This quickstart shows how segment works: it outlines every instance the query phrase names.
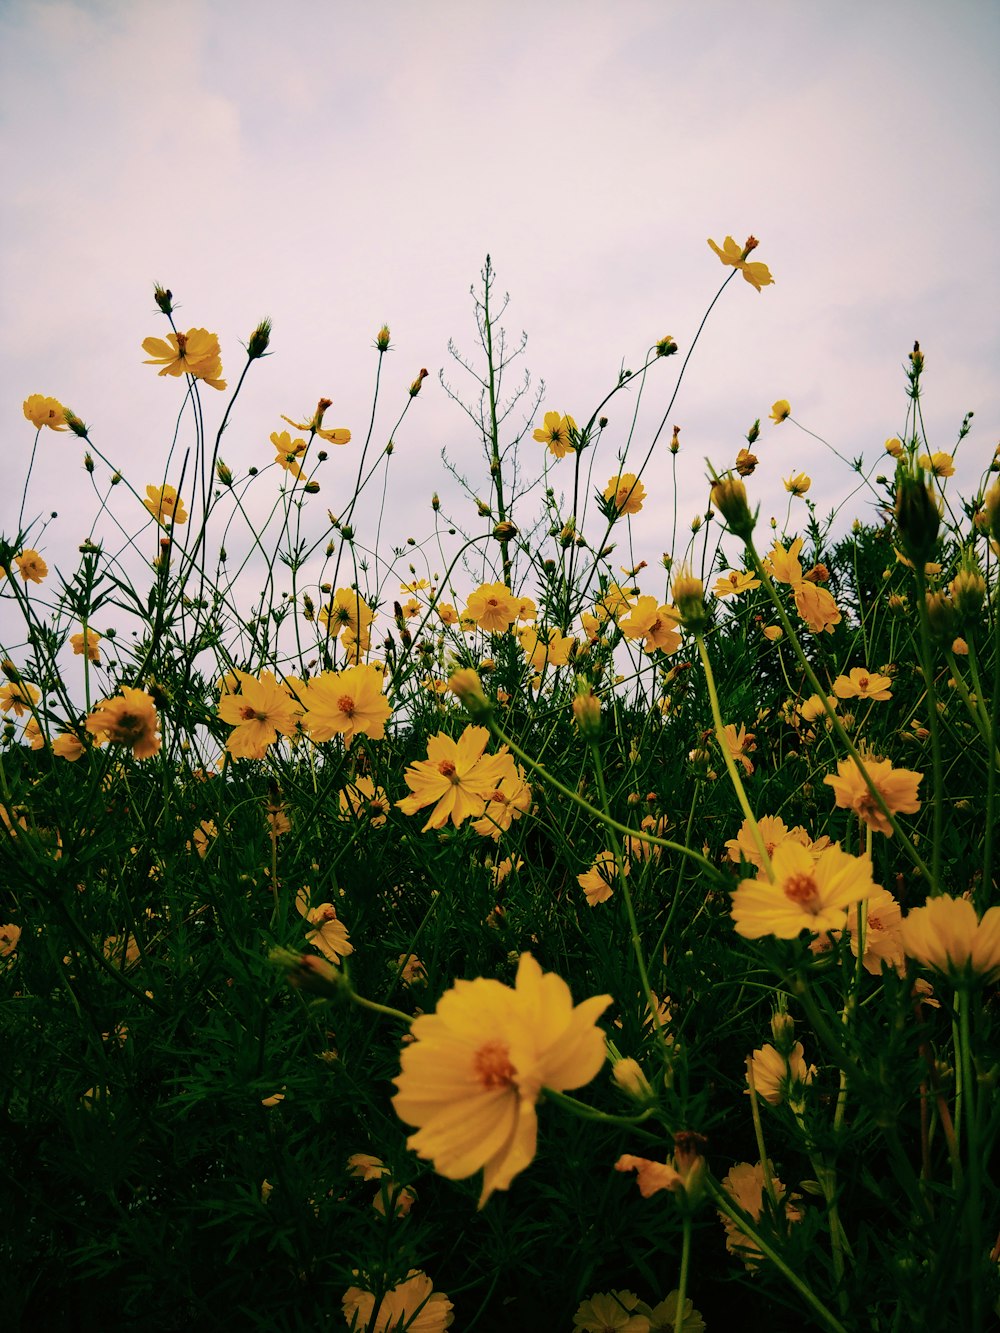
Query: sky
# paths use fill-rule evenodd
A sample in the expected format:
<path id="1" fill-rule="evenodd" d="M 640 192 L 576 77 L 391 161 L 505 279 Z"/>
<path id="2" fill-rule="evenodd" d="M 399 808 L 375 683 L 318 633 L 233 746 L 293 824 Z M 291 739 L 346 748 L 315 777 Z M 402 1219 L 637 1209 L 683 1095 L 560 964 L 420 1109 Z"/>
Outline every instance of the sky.
<path id="1" fill-rule="evenodd" d="M 840 530 L 874 513 L 839 460 L 793 424 L 766 420 L 776 399 L 789 399 L 793 417 L 845 455 L 875 463 L 905 422 L 904 363 L 915 338 L 926 354 L 924 416 L 931 448 L 951 450 L 964 413 L 976 412 L 955 481 L 973 492 L 1000 436 L 996 254 L 999 7 L 970 0 L 849 0 L 836 6 L 791 0 L 672 2 L 561 0 L 349 4 L 103 0 L 0 0 L 0 236 L 0 405 L 9 460 L 0 507 L 0 531 L 13 538 L 32 433 L 20 406 L 29 393 L 53 394 L 91 425 L 93 442 L 139 491 L 161 479 L 184 388 L 143 363 L 142 339 L 169 331 L 151 296 L 154 281 L 173 290 L 179 327 L 216 331 L 231 386 L 241 370 L 244 343 L 261 316 L 273 319 L 272 355 L 253 365 L 221 450 L 236 473 L 271 463 L 282 413 L 305 421 L 321 395 L 333 400 L 326 424 L 350 427 L 355 438 L 320 470 L 315 522 L 346 505 L 372 408 L 378 326 L 391 326 L 371 447 L 394 440 L 379 540 L 383 547 L 431 532 L 433 490 L 463 524 L 477 521 L 441 466 L 442 448 L 482 494 L 489 484 L 475 431 L 438 382 L 438 370 L 465 397 L 476 385 L 448 353 L 449 340 L 476 362 L 476 327 L 470 291 L 490 253 L 512 345 L 529 336 L 507 384 L 526 367 L 544 390 L 539 407 L 586 420 L 619 376 L 668 333 L 682 354 L 653 367 L 639 403 L 633 389 L 614 398 L 591 478 L 600 487 L 617 472 L 633 412 L 638 414 L 627 466 L 641 460 L 672 396 L 681 360 L 726 272 L 705 241 L 756 236 L 775 283 L 758 294 L 738 274 L 710 315 L 669 416 L 681 428 L 677 502 L 683 528 L 707 504 L 706 461 L 730 467 L 753 419 L 763 418 L 750 499 L 783 522 L 786 475 L 805 470 L 821 513 L 837 507 Z M 68 563 L 97 510 L 76 438 L 43 433 L 24 516 L 59 514 L 31 544 Z M 649 498 L 632 525 L 635 554 L 656 562 L 669 543 L 674 501 L 666 431 L 643 479 Z M 251 491 L 250 512 L 267 513 L 280 481 L 273 469 Z M 397 434 L 393 428 L 421 367 L 431 372 Z M 202 390 L 207 424 L 217 424 L 229 395 Z M 377 503 L 359 509 L 359 538 L 374 545 Z M 529 429 L 521 452 L 525 470 L 544 461 Z M 561 488 L 569 461 L 552 467 L 548 484 Z"/>

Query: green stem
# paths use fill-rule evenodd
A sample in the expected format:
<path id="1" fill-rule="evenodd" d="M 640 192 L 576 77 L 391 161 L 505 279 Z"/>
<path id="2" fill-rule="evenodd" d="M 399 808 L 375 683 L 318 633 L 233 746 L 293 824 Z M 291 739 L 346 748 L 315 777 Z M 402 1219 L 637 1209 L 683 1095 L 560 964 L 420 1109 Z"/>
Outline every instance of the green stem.
<path id="1" fill-rule="evenodd" d="M 678 1281 L 677 1298 L 674 1326 L 674 1333 L 684 1333 L 684 1326 L 685 1322 L 684 1311 L 690 1260 L 692 1225 L 690 1213 L 685 1201 L 683 1215 L 682 1250 L 680 1272 Z"/>
<path id="2" fill-rule="evenodd" d="M 919 634 L 918 638 L 920 661 L 926 689 L 932 758 L 933 796 L 932 829 L 932 874 L 929 882 L 931 895 L 941 892 L 940 878 L 943 849 L 944 789 L 940 718 L 937 711 L 929 620 L 926 601 L 926 584 L 923 568 L 915 567 L 914 571 L 917 588 Z"/>

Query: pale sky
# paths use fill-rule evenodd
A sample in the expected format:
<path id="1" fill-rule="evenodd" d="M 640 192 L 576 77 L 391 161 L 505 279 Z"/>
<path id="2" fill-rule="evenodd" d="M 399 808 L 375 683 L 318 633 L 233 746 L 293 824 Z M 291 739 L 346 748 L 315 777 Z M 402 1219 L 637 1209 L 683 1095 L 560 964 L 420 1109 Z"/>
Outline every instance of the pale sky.
<path id="1" fill-rule="evenodd" d="M 448 339 L 476 355 L 470 291 L 488 250 L 510 304 L 505 321 L 512 338 L 529 333 L 523 365 L 548 386 L 541 406 L 585 420 L 616 379 L 667 332 L 686 350 L 725 272 L 705 241 L 756 235 L 776 283 L 758 294 L 737 275 L 711 316 L 671 416 L 682 429 L 680 514 L 685 522 L 706 503 L 704 455 L 728 467 L 754 417 L 764 418 L 751 497 L 783 520 L 782 476 L 806 470 L 822 512 L 838 504 L 855 483 L 831 455 L 790 425 L 765 420 L 776 398 L 847 457 L 876 458 L 905 420 L 902 364 L 916 337 L 927 355 L 925 419 L 933 449 L 950 449 L 965 411 L 977 413 L 958 464 L 968 493 L 999 439 L 996 225 L 1000 204 L 996 149 L 1000 8 L 970 0 L 938 0 L 569 2 L 309 3 L 6 0 L 0 4 L 0 97 L 3 158 L 0 401 L 8 455 L 0 527 L 13 538 L 31 430 L 20 409 L 28 393 L 53 394 L 91 424 L 94 440 L 140 490 L 161 478 L 184 383 L 143 365 L 142 339 L 169 331 L 151 300 L 154 280 L 173 289 L 179 326 L 217 331 L 231 385 L 244 362 L 241 346 L 263 314 L 274 319 L 273 355 L 255 366 L 221 450 L 234 471 L 270 464 L 281 413 L 306 419 L 322 394 L 334 400 L 326 424 L 351 427 L 356 440 L 325 464 L 314 518 L 344 509 L 370 413 L 375 332 L 384 320 L 393 330 L 374 442 L 384 444 L 420 367 L 431 373 L 395 442 L 382 544 L 431 531 L 430 492 L 448 493 L 440 449 L 487 487 L 477 439 L 436 381 L 441 366 L 456 389 L 472 388 L 447 356 Z M 74 437 L 44 433 L 26 513 L 60 511 L 38 544 L 66 567 L 95 509 Z M 651 497 L 634 524 L 637 552 L 655 562 L 670 536 L 669 430 L 643 481 Z M 680 356 L 648 379 L 630 464 L 638 461 L 668 404 Z M 601 487 L 614 473 L 635 398 L 617 398 L 593 473 Z M 203 390 L 209 426 L 228 396 Z M 262 505 L 279 486 L 275 471 L 257 483 Z"/>

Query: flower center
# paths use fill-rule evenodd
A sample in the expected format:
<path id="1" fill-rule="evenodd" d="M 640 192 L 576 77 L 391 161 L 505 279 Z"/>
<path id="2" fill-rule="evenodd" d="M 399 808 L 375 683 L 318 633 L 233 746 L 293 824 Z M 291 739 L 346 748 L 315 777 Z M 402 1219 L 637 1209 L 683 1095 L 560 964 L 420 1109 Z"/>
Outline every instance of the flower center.
<path id="1" fill-rule="evenodd" d="M 475 1076 L 485 1091 L 490 1091 L 513 1086 L 515 1070 L 510 1060 L 508 1046 L 500 1040 L 492 1040 L 481 1046 L 477 1051 L 473 1059 L 473 1069 Z"/>
<path id="2" fill-rule="evenodd" d="M 454 784 L 458 784 L 458 779 L 456 775 L 456 764 L 451 760 L 446 759 L 439 761 L 438 766 L 439 772 L 450 780 Z"/>
<path id="3" fill-rule="evenodd" d="M 356 711 L 355 702 L 352 696 L 344 695 L 339 698 L 337 706 L 340 712 L 348 717 L 353 717 Z"/>
<path id="4" fill-rule="evenodd" d="M 788 899 L 815 914 L 820 904 L 818 888 L 812 875 L 806 874 L 797 874 L 789 877 L 785 882 L 783 889 L 785 895 Z"/>
<path id="5" fill-rule="evenodd" d="M 869 684 L 869 679 L 866 675 L 859 678 L 858 684 L 860 691 L 867 691 Z"/>

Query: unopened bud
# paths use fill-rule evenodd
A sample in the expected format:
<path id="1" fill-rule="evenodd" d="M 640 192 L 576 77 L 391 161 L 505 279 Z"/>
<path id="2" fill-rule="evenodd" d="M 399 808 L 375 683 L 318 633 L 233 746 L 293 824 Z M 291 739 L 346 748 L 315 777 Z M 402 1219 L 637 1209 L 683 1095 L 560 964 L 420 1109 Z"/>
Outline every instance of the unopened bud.
<path id="1" fill-rule="evenodd" d="M 411 385 L 409 391 L 410 397 L 415 397 L 420 391 L 423 380 L 427 377 L 428 371 L 422 368 L 417 377 Z"/>
<path id="2" fill-rule="evenodd" d="M 599 735 L 601 730 L 601 702 L 589 687 L 581 683 L 579 691 L 573 701 L 572 708 L 576 724 L 582 736 L 586 739 L 592 739 Z"/>
<path id="3" fill-rule="evenodd" d="M 630 1057 L 624 1057 L 612 1064 L 612 1076 L 615 1083 L 622 1092 L 640 1105 L 647 1105 L 655 1100 L 655 1093 L 637 1061 Z"/>
<path id="4" fill-rule="evenodd" d="M 230 468 L 224 462 L 220 457 L 216 464 L 216 474 L 218 479 L 223 485 L 230 486 L 233 484 L 233 474 Z"/>
<path id="5" fill-rule="evenodd" d="M 263 318 L 253 331 L 247 345 L 247 351 L 249 359 L 257 359 L 265 355 L 269 345 L 272 328 L 272 324 L 270 318 Z"/>
<path id="6" fill-rule="evenodd" d="M 448 687 L 457 697 L 472 718 L 487 716 L 492 710 L 492 706 L 484 693 L 479 675 L 471 668 L 461 668 L 453 673 L 448 680 Z"/>
<path id="7" fill-rule="evenodd" d="M 745 486 L 742 481 L 729 477 L 717 479 L 711 490 L 711 501 L 722 514 L 731 532 L 744 541 L 750 539 L 756 520 L 756 515 L 750 513 Z"/>
<path id="8" fill-rule="evenodd" d="M 928 486 L 900 468 L 897 474 L 897 489 L 895 507 L 895 514 L 901 540 L 905 553 L 920 571 L 932 558 L 935 552 L 940 522 L 940 514 L 933 494 Z"/>
<path id="9" fill-rule="evenodd" d="M 173 312 L 172 299 L 172 293 L 170 289 L 166 289 L 158 284 L 154 284 L 154 298 L 158 307 L 163 314 L 168 316 Z"/>
<path id="10" fill-rule="evenodd" d="M 388 350 L 390 345 L 390 330 L 388 326 L 383 324 L 376 335 L 375 340 L 375 346 L 379 352 L 384 352 Z"/>
<path id="11" fill-rule="evenodd" d="M 503 521 L 495 525 L 493 531 L 493 537 L 501 542 L 506 542 L 517 536 L 518 530 L 514 524 L 508 521 Z"/>

